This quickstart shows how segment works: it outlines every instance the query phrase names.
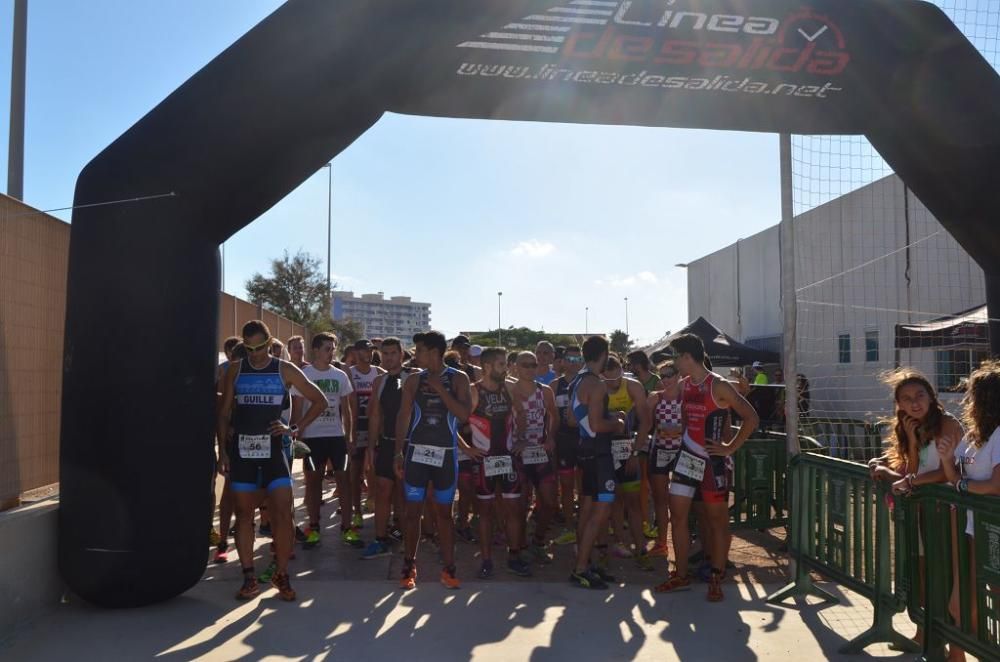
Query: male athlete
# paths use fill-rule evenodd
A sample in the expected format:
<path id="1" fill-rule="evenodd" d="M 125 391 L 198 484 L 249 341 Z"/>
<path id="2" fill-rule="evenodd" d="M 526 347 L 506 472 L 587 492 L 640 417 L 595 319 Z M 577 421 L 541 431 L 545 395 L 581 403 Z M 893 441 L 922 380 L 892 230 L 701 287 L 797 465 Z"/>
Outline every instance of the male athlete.
<path id="1" fill-rule="evenodd" d="M 237 522 L 236 543 L 244 577 L 242 586 L 236 597 L 242 600 L 254 599 L 260 592 L 253 564 L 253 517 L 255 509 L 267 499 L 271 505 L 277 571 L 270 577 L 280 599 L 291 602 L 297 598 L 288 578 L 288 563 L 293 544 L 292 492 L 289 462 L 282 448 L 282 436 L 295 434 L 296 430 L 280 421 L 283 404 L 290 386 L 296 389 L 311 403 L 311 410 L 302 419 L 303 425 L 309 425 L 319 416 L 326 404 L 326 396 L 291 363 L 269 356 L 272 338 L 269 329 L 262 321 L 254 320 L 244 324 L 242 335 L 247 357 L 239 362 L 232 362 L 225 373 L 217 423 L 217 438 L 220 455 L 220 470 L 230 476 Z"/>
<path id="2" fill-rule="evenodd" d="M 559 418 L 559 423 L 555 439 L 561 501 L 561 511 L 566 524 L 566 529 L 555 541 L 557 545 L 575 544 L 577 540 L 573 518 L 577 477 L 577 455 L 580 436 L 571 411 L 569 397 L 569 386 L 583 366 L 583 359 L 580 347 L 574 345 L 566 348 L 562 359 L 563 374 L 551 384 Z"/>
<path id="3" fill-rule="evenodd" d="M 602 374 L 609 398 L 608 411 L 620 413 L 626 421 L 625 434 L 612 439 L 612 452 L 615 464 L 617 489 L 615 502 L 612 511 L 612 522 L 619 545 L 624 547 L 622 556 L 633 556 L 639 568 L 648 571 L 653 569 L 652 563 L 645 551 L 645 541 L 642 527 L 640 455 L 648 450 L 648 432 L 651 426 L 644 388 L 638 381 L 625 377 L 621 363 L 616 355 L 611 355 Z M 632 547 L 631 554 L 627 549 L 629 542 L 626 537 L 624 523 L 627 516 Z"/>
<path id="4" fill-rule="evenodd" d="M 704 347 L 700 338 L 692 334 L 683 334 L 669 343 L 675 355 L 675 365 L 681 375 L 683 434 L 682 447 L 677 457 L 670 488 L 670 507 L 676 570 L 656 590 L 662 592 L 686 590 L 690 588 L 687 569 L 690 538 L 688 519 L 693 498 L 702 501 L 707 522 L 709 551 L 712 566 L 707 597 L 709 601 L 718 602 L 724 598 L 721 583 L 728 554 L 728 515 L 729 479 L 725 459 L 737 451 L 757 427 L 758 417 L 752 406 L 735 389 L 731 383 L 705 367 Z M 744 420 L 737 435 L 728 441 L 723 439 L 728 429 L 727 416 L 730 408 Z"/>
<path id="5" fill-rule="evenodd" d="M 393 509 L 398 524 L 403 509 L 401 487 L 396 477 L 394 456 L 396 451 L 395 435 L 397 419 L 401 405 L 403 384 L 412 371 L 402 367 L 402 347 L 398 338 L 391 337 L 383 340 L 381 346 L 382 367 L 388 372 L 377 377 L 373 386 L 373 393 L 369 403 L 369 443 L 367 459 L 368 466 L 374 468 L 375 484 L 372 488 L 375 492 L 375 538 L 361 555 L 363 559 L 370 560 L 391 554 L 391 538 L 388 533 L 389 511 Z"/>
<path id="6" fill-rule="evenodd" d="M 343 542 L 354 547 L 362 546 L 359 536 L 350 526 L 352 509 L 350 494 L 350 478 L 346 470 L 352 435 L 351 421 L 353 420 L 351 400 L 352 386 L 347 374 L 332 365 L 336 350 L 336 338 L 331 332 L 315 334 L 311 342 L 313 362 L 305 367 L 304 374 L 325 394 L 325 400 L 314 422 L 308 426 L 299 421 L 301 439 L 310 449 L 310 455 L 303 460 L 305 483 L 305 504 L 309 521 L 304 546 L 309 549 L 320 544 L 320 508 L 322 500 L 322 481 L 328 461 L 332 466 L 341 504 L 341 535 Z M 309 411 L 298 392 L 293 390 L 296 414 L 300 416 L 308 415 Z"/>
<path id="7" fill-rule="evenodd" d="M 635 350 L 627 354 L 625 369 L 634 375 L 635 380 L 639 382 L 643 387 L 647 395 L 660 388 L 660 379 L 658 375 L 653 372 L 650 360 L 645 351 L 639 350 Z"/>
<path id="8" fill-rule="evenodd" d="M 286 345 L 292 363 L 301 370 L 308 364 L 304 358 L 304 340 L 302 336 L 295 335 L 288 338 Z"/>
<path id="9" fill-rule="evenodd" d="M 544 385 L 548 385 L 559 376 L 553 368 L 553 362 L 556 356 L 555 349 L 551 342 L 542 340 L 538 342 L 535 349 L 538 365 L 535 371 L 535 378 L 537 382 Z"/>
<path id="10" fill-rule="evenodd" d="M 355 529 L 360 529 L 363 525 L 361 497 L 363 483 L 367 480 L 371 498 L 374 492 L 374 475 L 366 474 L 365 463 L 369 442 L 368 426 L 369 422 L 368 409 L 376 378 L 385 373 L 384 369 L 372 365 L 374 346 L 369 339 L 359 339 L 354 345 L 355 364 L 348 369 L 354 389 L 351 397 L 352 411 L 354 418 L 353 430 L 355 443 L 349 466 L 351 490 L 350 498 L 353 505 L 353 518 L 350 525 Z"/>
<path id="11" fill-rule="evenodd" d="M 395 458 L 397 475 L 403 477 L 406 503 L 404 542 L 405 548 L 403 568 L 400 586 L 405 589 L 414 589 L 417 575 L 415 558 L 421 533 L 421 515 L 429 484 L 434 489 L 434 512 L 444 567 L 439 580 L 448 588 L 459 588 L 454 562 L 454 526 L 451 511 L 457 486 L 457 464 L 458 428 L 469 416 L 471 409 L 471 395 L 468 377 L 463 372 L 444 366 L 443 357 L 448 345 L 444 335 L 435 330 L 413 336 L 418 362 L 423 370 L 405 381 L 395 429 Z"/>
<path id="12" fill-rule="evenodd" d="M 532 352 L 521 352 L 518 358 L 519 380 L 510 388 L 514 405 L 514 437 L 513 454 L 520 459 L 526 481 L 532 485 L 537 493 L 539 506 L 532 544 L 529 549 L 533 559 L 541 563 L 547 563 L 551 561 L 546 550 L 548 543 L 547 534 L 556 509 L 556 472 L 554 468 L 555 452 L 555 434 L 559 419 L 552 389 L 539 383 L 532 377 L 538 367 L 538 361 Z M 525 510 L 530 507 L 531 503 L 524 503 Z"/>
<path id="13" fill-rule="evenodd" d="M 579 431 L 578 461 L 582 474 L 577 556 L 574 569 L 569 579 L 574 585 L 586 588 L 604 589 L 613 578 L 596 565 L 591 565 L 591 555 L 599 534 L 606 531 L 616 489 L 615 470 L 611 446 L 611 436 L 624 434 L 625 422 L 622 416 L 613 417 L 608 414 L 608 394 L 599 376 L 607 363 L 609 344 L 604 337 L 592 336 L 584 342 L 582 350 L 585 367 L 579 372 L 570 385 L 570 407 Z"/>
<path id="14" fill-rule="evenodd" d="M 497 491 L 501 494 L 503 505 L 502 517 L 506 524 L 508 549 L 507 570 L 520 576 L 531 576 L 530 566 L 518 557 L 523 539 L 524 518 L 521 497 L 522 475 L 520 459 L 513 454 L 512 423 L 513 403 L 507 380 L 505 348 L 485 348 L 482 355 L 483 377 L 472 390 L 472 413 L 469 419 L 472 446 L 483 454 L 482 460 L 475 465 L 479 514 L 479 537 L 481 556 L 480 578 L 489 580 L 493 575 L 492 545 L 494 521 L 497 516 L 496 503 Z"/>

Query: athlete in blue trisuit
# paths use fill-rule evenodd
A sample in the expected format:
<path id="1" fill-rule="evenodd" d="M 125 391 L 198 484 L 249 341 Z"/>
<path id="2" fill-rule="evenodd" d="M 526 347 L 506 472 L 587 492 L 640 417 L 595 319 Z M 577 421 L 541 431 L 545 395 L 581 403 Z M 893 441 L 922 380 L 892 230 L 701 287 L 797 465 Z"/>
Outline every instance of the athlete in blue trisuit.
<path id="1" fill-rule="evenodd" d="M 591 564 L 591 553 L 599 534 L 607 529 L 616 489 L 615 473 L 611 440 L 613 435 L 625 433 L 625 419 L 619 415 L 612 417 L 608 411 L 608 395 L 600 376 L 606 365 L 609 353 L 609 343 L 605 338 L 595 336 L 587 339 L 582 347 L 585 366 L 576 376 L 570 386 L 570 408 L 578 426 L 580 438 L 578 452 L 578 464 L 582 473 L 581 482 L 579 522 L 577 531 L 578 545 L 576 563 L 569 580 L 574 584 L 586 588 L 607 588 L 607 581 L 614 581 L 611 577 L 604 574 L 598 566 Z"/>
<path id="2" fill-rule="evenodd" d="M 243 571 L 243 584 L 236 597 L 247 600 L 256 597 L 260 591 L 253 564 L 253 511 L 266 499 L 270 501 L 277 569 L 270 579 L 282 600 L 291 601 L 297 597 L 289 582 L 287 568 L 293 540 L 292 507 L 292 492 L 289 462 L 282 445 L 283 435 L 293 435 L 295 431 L 280 420 L 284 401 L 291 387 L 295 387 L 312 405 L 301 422 L 306 426 L 325 410 L 327 402 L 325 394 L 291 363 L 268 355 L 272 340 L 269 329 L 262 321 L 255 320 L 245 323 L 241 333 L 247 354 L 245 359 L 230 364 L 222 381 L 222 394 L 217 423 L 217 440 L 220 454 L 219 471 L 230 476 L 237 522 L 236 544 Z"/>
<path id="3" fill-rule="evenodd" d="M 416 555 L 421 532 L 421 515 L 429 484 L 433 488 L 434 510 L 444 568 L 439 579 L 448 588 L 459 588 L 460 584 L 455 575 L 454 554 L 454 523 L 451 513 L 457 487 L 459 426 L 468 419 L 471 409 L 471 394 L 469 380 L 464 372 L 445 366 L 442 360 L 448 343 L 440 332 L 432 331 L 413 336 L 418 363 L 424 369 L 405 380 L 395 432 L 395 462 L 397 474 L 403 479 L 406 504 L 404 524 L 404 562 L 400 586 L 407 590 L 416 586 Z M 466 447 L 465 451 L 475 457 L 476 451 Z"/>

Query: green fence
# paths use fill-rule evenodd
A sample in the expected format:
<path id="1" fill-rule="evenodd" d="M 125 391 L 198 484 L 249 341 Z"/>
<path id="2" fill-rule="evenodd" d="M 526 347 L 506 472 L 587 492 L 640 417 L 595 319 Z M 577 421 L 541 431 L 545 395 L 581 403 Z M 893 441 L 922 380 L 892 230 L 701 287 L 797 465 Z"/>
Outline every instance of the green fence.
<path id="1" fill-rule="evenodd" d="M 924 658 L 928 660 L 945 660 L 945 644 L 956 645 L 983 660 L 1000 660 L 1000 498 L 960 495 L 948 485 L 933 485 L 919 488 L 913 496 L 904 500 L 902 524 L 906 532 L 906 548 L 912 552 L 923 547 L 925 554 L 923 565 L 918 560 L 919 552 L 907 554 L 908 562 L 896 565 L 907 586 L 909 616 L 924 629 Z M 955 572 L 960 592 L 958 622 L 950 615 L 948 608 Z M 965 535 L 967 519 L 971 512 L 974 523 L 974 538 Z M 957 537 L 963 544 L 953 545 Z"/>
<path id="2" fill-rule="evenodd" d="M 791 583 L 768 598 L 768 602 L 776 603 L 793 596 L 813 595 L 828 601 L 838 600 L 815 585 L 810 574 L 814 572 L 859 594 L 872 602 L 874 611 L 872 627 L 842 648 L 841 653 L 857 653 L 870 644 L 886 642 L 913 653 L 918 650 L 913 642 L 893 629 L 892 617 L 906 608 L 906 598 L 895 590 L 892 553 L 896 539 L 885 484 L 872 482 L 865 465 L 809 453 L 794 457 L 789 466 L 789 479 L 791 484 L 790 553 L 794 562 L 794 575 Z"/>
<path id="3" fill-rule="evenodd" d="M 769 432 L 766 436 L 749 439 L 734 455 L 734 467 L 733 484 L 734 502 L 730 509 L 730 521 L 733 528 L 766 529 L 785 525 L 787 521 L 787 500 L 786 477 L 788 465 L 787 438 L 783 433 Z M 800 444 L 805 452 L 821 453 L 826 450 L 817 442 L 810 437 L 800 437 Z"/>

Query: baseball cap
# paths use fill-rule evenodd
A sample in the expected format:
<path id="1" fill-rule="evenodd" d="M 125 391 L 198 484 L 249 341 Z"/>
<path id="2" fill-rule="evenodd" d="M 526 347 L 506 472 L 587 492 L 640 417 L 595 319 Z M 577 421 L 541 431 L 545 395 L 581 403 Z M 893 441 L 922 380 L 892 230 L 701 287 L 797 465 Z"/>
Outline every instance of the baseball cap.
<path id="1" fill-rule="evenodd" d="M 364 350 L 365 349 L 370 349 L 374 347 L 373 343 L 368 339 L 358 339 L 353 345 L 354 349 Z"/>
<path id="2" fill-rule="evenodd" d="M 759 361 L 755 361 L 752 363 L 752 367 L 755 368 L 760 368 L 762 367 L 762 363 Z"/>
<path id="3" fill-rule="evenodd" d="M 471 345 L 469 349 L 469 357 L 477 357 L 481 356 L 483 349 L 480 345 Z"/>
<path id="4" fill-rule="evenodd" d="M 454 338 L 451 343 L 452 348 L 463 346 L 461 347 L 470 347 L 471 343 L 468 337 L 464 335 L 459 335 Z"/>

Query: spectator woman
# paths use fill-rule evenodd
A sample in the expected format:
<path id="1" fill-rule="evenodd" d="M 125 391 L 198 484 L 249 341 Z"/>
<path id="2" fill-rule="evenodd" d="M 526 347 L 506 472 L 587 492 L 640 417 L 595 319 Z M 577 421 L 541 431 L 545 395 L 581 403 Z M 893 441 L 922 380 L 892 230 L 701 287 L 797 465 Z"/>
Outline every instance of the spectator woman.
<path id="1" fill-rule="evenodd" d="M 971 374 L 963 404 L 963 419 L 968 433 L 957 443 L 943 438 L 937 442 L 937 450 L 948 481 L 953 484 L 959 493 L 987 496 L 1000 496 L 1000 361 L 992 360 L 985 362 Z M 970 621 L 972 632 L 976 630 L 977 617 L 976 564 L 974 539 L 975 529 L 973 513 L 969 510 L 964 534 L 953 536 L 953 585 L 949 611 L 960 627 L 960 604 L 961 594 L 957 560 L 958 545 L 967 545 L 969 552 L 969 586 L 966 597 L 970 600 Z M 948 659 L 952 662 L 966 659 L 964 652 L 953 645 Z"/>

